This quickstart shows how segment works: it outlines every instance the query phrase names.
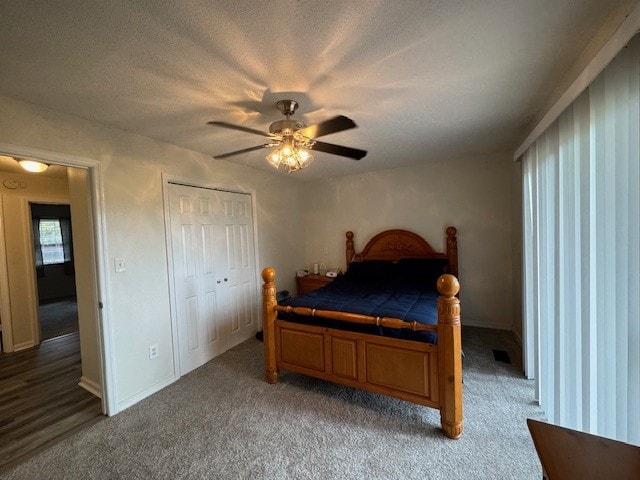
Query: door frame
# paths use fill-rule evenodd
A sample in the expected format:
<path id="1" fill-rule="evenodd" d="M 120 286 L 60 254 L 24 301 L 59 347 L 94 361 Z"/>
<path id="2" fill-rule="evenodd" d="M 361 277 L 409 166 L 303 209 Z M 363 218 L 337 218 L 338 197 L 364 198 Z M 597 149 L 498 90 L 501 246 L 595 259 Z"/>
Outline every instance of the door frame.
<path id="1" fill-rule="evenodd" d="M 21 198 L 21 205 L 24 229 L 22 237 L 26 243 L 25 250 L 29 267 L 26 273 L 29 281 L 28 282 L 27 300 L 30 306 L 30 325 L 32 332 L 33 345 L 28 345 L 27 348 L 41 343 L 40 321 L 38 309 L 39 303 L 39 299 L 37 279 L 35 275 L 35 262 L 33 242 L 34 242 L 32 222 L 31 207 L 31 203 L 46 204 L 68 204 L 69 200 L 61 197 L 31 196 Z"/>
<path id="2" fill-rule="evenodd" d="M 91 216 L 93 243 L 93 255 L 95 263 L 95 270 L 94 287 L 98 301 L 95 312 L 95 317 L 98 321 L 96 326 L 98 341 L 98 361 L 100 366 L 102 389 L 102 412 L 107 415 L 114 415 L 118 412 L 117 405 L 117 395 L 115 377 L 115 361 L 113 353 L 113 340 L 110 326 L 109 303 L 105 300 L 109 298 L 107 277 L 106 234 L 104 191 L 104 183 L 101 163 L 95 159 L 87 157 L 50 151 L 26 146 L 0 142 L 0 154 L 23 158 L 31 158 L 51 164 L 87 169 L 89 183 L 88 188 L 91 201 L 90 212 Z M 6 292 L 3 284 L 7 279 L 0 275 L 0 300 L 4 306 L 8 300 L 8 287 Z M 0 261 L 6 260 L 1 254 L 6 253 L 3 245 L 0 249 Z M 0 234 L 4 233 L 3 225 L 0 225 Z M 4 236 L 0 243 L 4 243 Z"/>
<path id="3" fill-rule="evenodd" d="M 176 292 L 173 262 L 173 253 L 171 237 L 171 214 L 169 194 L 170 184 L 177 184 L 182 186 L 222 191 L 241 194 L 250 195 L 251 199 L 252 214 L 255 270 L 256 274 L 256 298 L 261 299 L 260 279 L 258 241 L 256 190 L 252 189 L 247 189 L 220 183 L 210 182 L 195 179 L 166 173 L 162 173 L 162 184 L 164 208 L 165 232 L 169 286 L 169 294 L 173 352 L 173 362 L 174 378 L 177 379 L 181 377 L 180 365 L 177 312 L 176 307 Z M 262 316 L 258 308 L 258 317 Z"/>
<path id="4" fill-rule="evenodd" d="M 6 251 L 5 240 L 5 235 L 4 216 L 1 212 L 3 212 L 3 198 L 1 194 L 0 197 L 0 264 L 6 267 L 0 269 L 0 320 L 3 319 L 1 324 L 2 338 L 0 345 L 0 352 L 13 352 L 13 340 L 11 319 L 11 313 L 9 301 L 9 286 Z"/>

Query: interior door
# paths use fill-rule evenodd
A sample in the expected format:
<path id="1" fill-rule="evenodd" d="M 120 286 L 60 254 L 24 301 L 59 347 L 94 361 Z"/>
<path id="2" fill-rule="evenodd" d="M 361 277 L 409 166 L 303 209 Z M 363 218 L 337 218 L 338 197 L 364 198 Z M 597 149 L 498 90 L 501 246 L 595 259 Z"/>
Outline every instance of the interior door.
<path id="1" fill-rule="evenodd" d="M 217 192 L 222 205 L 223 215 L 221 219 L 221 223 L 224 230 L 224 239 L 225 263 L 221 265 L 223 277 L 222 287 L 225 292 L 227 314 L 225 316 L 227 327 L 229 349 L 250 337 L 257 329 L 257 308 L 255 258 L 251 197 L 245 194 L 226 192 Z"/>
<path id="2" fill-rule="evenodd" d="M 213 191 L 170 184 L 171 233 L 173 260 L 175 295 L 175 306 L 177 318 L 181 376 L 198 367 L 225 350 L 224 342 L 221 336 L 220 302 L 215 273 L 215 240 L 220 234 L 216 220 L 217 200 Z"/>
<path id="3" fill-rule="evenodd" d="M 170 220 L 174 283 L 174 301 L 177 318 L 180 371 L 183 375 L 250 337 L 257 330 L 257 307 L 254 237 L 250 195 L 179 185 L 169 184 Z"/>

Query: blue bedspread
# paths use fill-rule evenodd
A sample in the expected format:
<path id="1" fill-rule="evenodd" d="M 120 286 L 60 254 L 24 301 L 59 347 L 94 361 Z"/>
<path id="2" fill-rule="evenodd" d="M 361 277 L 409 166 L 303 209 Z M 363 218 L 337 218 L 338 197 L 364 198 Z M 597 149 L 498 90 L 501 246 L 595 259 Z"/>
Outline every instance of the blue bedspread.
<path id="1" fill-rule="evenodd" d="M 393 264 L 389 262 L 368 262 L 351 265 L 348 272 L 324 287 L 300 296 L 284 301 L 282 305 L 300 306 L 323 310 L 349 312 L 373 316 L 398 318 L 410 322 L 433 325 L 437 325 L 437 313 L 436 304 L 438 296 L 436 289 L 436 280 L 446 266 L 441 262 L 434 266 L 431 260 L 431 270 L 425 272 L 423 263 L 420 268 L 409 268 L 407 263 Z M 280 313 L 280 317 L 287 320 L 361 332 L 432 343 L 436 343 L 437 335 L 432 332 L 416 332 L 405 329 L 398 329 L 356 324 L 331 320 Z"/>

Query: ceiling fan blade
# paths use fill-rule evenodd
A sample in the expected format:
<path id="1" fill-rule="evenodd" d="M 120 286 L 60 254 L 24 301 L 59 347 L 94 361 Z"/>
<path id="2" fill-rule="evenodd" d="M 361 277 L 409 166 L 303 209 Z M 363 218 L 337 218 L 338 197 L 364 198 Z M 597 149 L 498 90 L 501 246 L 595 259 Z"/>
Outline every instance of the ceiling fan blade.
<path id="1" fill-rule="evenodd" d="M 299 130 L 298 133 L 308 138 L 314 139 L 326 135 L 357 127 L 357 124 L 347 117 L 340 115 L 314 125 L 309 126 Z"/>
<path id="2" fill-rule="evenodd" d="M 367 151 L 362 150 L 328 143 L 316 141 L 311 149 L 313 150 L 351 158 L 355 160 L 359 160 L 367 155 Z"/>
<path id="3" fill-rule="evenodd" d="M 272 144 L 263 144 L 265 145 L 261 145 L 247 148 L 235 151 L 217 155 L 212 155 L 216 159 L 221 159 L 241 154 L 273 146 Z"/>
<path id="4" fill-rule="evenodd" d="M 242 126 L 219 121 L 210 121 L 206 124 L 210 125 L 222 127 L 245 132 L 269 137 L 269 133 L 264 132 L 254 129 L 247 127 Z"/>

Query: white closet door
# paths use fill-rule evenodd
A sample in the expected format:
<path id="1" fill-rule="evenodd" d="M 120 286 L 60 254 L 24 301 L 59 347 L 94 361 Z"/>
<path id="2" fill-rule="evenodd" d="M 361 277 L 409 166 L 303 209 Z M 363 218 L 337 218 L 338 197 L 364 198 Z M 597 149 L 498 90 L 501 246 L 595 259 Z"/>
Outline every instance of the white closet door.
<path id="1" fill-rule="evenodd" d="M 223 206 L 223 215 L 221 222 L 224 232 L 224 248 L 226 252 L 225 263 L 221 266 L 223 270 L 223 287 L 226 291 L 224 296 L 227 300 L 224 318 L 228 326 L 228 342 L 229 348 L 238 344 L 250 337 L 257 329 L 257 307 L 255 259 L 253 225 L 251 205 L 251 196 L 227 192 L 217 192 Z"/>
<path id="2" fill-rule="evenodd" d="M 251 336 L 257 329 L 257 308 L 253 233 L 250 196 L 207 189 L 170 184 L 169 189 L 170 217 L 174 280 L 174 301 L 177 318 L 180 367 L 180 374 L 184 375 Z"/>

